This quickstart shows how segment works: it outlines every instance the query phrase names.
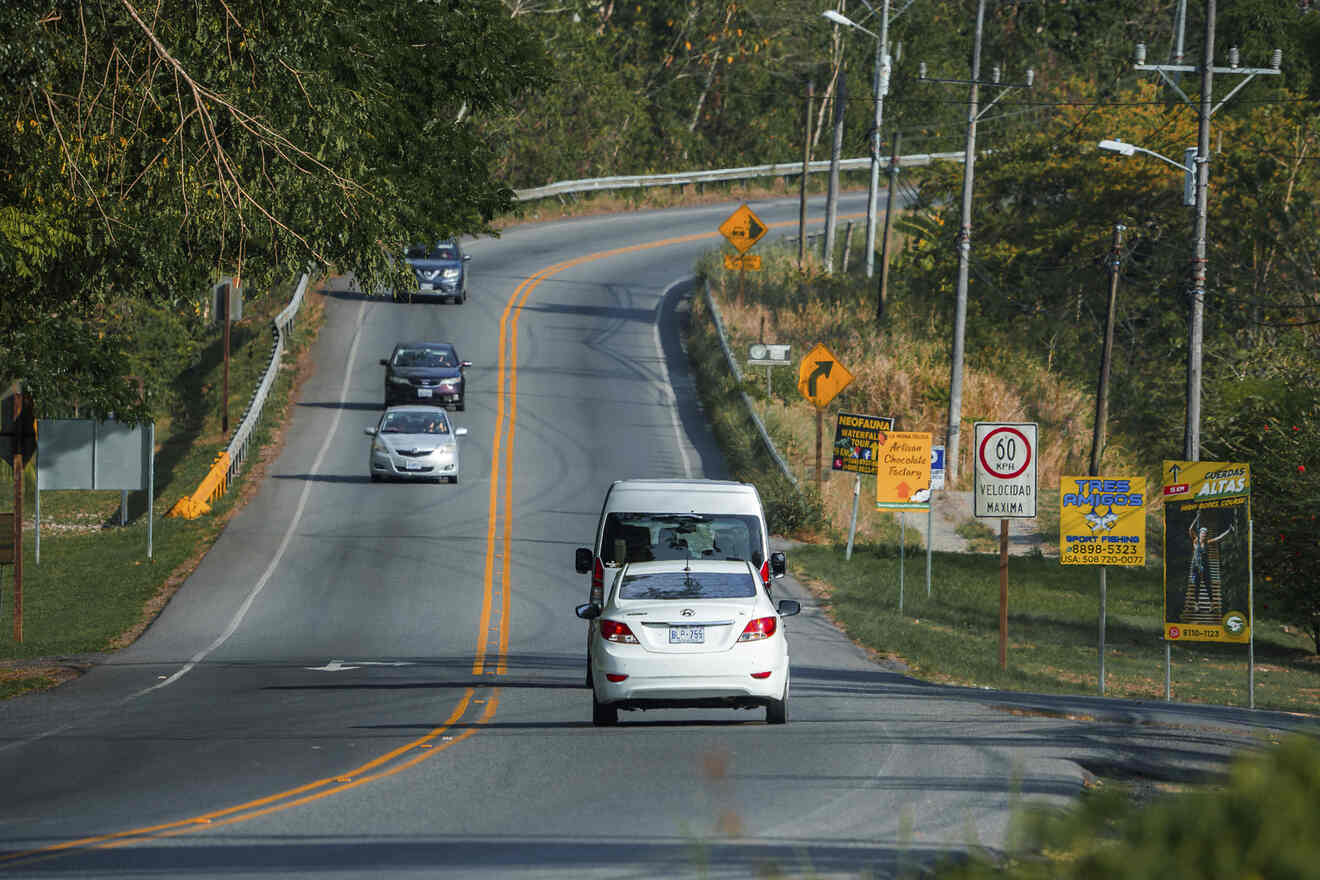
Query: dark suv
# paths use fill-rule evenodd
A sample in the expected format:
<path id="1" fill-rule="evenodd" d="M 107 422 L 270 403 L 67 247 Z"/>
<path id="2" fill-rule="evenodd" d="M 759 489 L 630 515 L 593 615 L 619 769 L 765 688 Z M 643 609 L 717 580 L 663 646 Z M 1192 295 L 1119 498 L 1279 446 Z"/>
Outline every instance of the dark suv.
<path id="1" fill-rule="evenodd" d="M 414 273 L 415 287 L 410 291 L 394 291 L 393 297 L 396 302 L 402 299 L 410 300 L 420 296 L 435 296 L 458 303 L 464 302 L 467 294 L 466 262 L 472 257 L 464 253 L 457 240 L 449 239 L 437 242 L 433 245 L 413 245 L 406 250 L 406 260 Z"/>
<path id="2" fill-rule="evenodd" d="M 452 344 L 435 342 L 412 342 L 397 344 L 390 357 L 379 360 L 385 368 L 384 389 L 385 406 L 418 403 L 437 405 L 462 411 L 465 407 L 465 383 L 463 371 L 472 362 L 460 360 Z"/>

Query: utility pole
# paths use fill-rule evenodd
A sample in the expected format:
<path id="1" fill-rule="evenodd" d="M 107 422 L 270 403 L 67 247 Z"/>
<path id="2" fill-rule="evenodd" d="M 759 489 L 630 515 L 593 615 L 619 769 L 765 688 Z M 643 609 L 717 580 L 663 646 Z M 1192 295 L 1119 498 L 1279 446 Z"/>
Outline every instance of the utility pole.
<path id="1" fill-rule="evenodd" d="M 1228 67 L 1214 67 L 1216 0 L 1207 0 L 1202 63 L 1198 66 L 1178 64 L 1152 65 L 1145 64 L 1146 44 L 1137 44 L 1135 69 L 1157 71 L 1188 105 L 1194 104 L 1169 74 L 1200 73 L 1201 94 L 1198 103 L 1198 145 L 1195 160 L 1195 194 L 1196 216 L 1194 231 L 1195 247 L 1192 265 L 1192 289 L 1190 293 L 1188 355 L 1186 374 L 1186 403 L 1184 445 L 1184 461 L 1200 461 L 1200 424 L 1205 294 L 1207 271 L 1207 206 L 1210 151 L 1210 123 L 1212 115 L 1257 75 L 1280 75 L 1282 54 L 1277 48 L 1273 52 L 1271 68 L 1240 68 L 1237 47 L 1230 48 Z M 1213 78 L 1215 74 L 1246 76 L 1217 104 L 1212 103 Z"/>
<path id="2" fill-rule="evenodd" d="M 833 273 L 833 254 L 837 221 L 837 207 L 843 135 L 844 113 L 847 98 L 845 73 L 841 62 L 837 76 L 837 87 L 835 91 L 834 120 L 831 159 L 827 197 L 823 260 L 826 273 Z"/>
<path id="3" fill-rule="evenodd" d="M 889 273 L 889 256 L 890 236 L 895 198 L 895 183 L 899 171 L 901 132 L 895 131 L 893 138 L 892 151 L 888 172 L 887 205 L 881 247 L 881 268 L 877 302 L 877 322 L 883 321 L 887 298 L 887 288 Z"/>
<path id="4" fill-rule="evenodd" d="M 805 131 L 802 173 L 800 183 L 799 223 L 798 246 L 798 262 L 800 271 L 805 268 L 806 245 L 807 237 L 806 231 L 807 209 L 807 184 L 812 148 L 812 108 L 814 92 L 814 79 L 808 78 L 806 91 L 805 114 Z"/>
<path id="5" fill-rule="evenodd" d="M 1099 476 L 1099 468 L 1105 442 L 1108 405 L 1108 394 L 1115 321 L 1116 317 L 1116 302 L 1120 263 L 1120 253 L 1123 225 L 1115 225 L 1109 261 L 1110 282 L 1107 311 L 1096 399 L 1096 407 L 1092 446 L 1089 463 L 1089 475 Z"/>
<path id="6" fill-rule="evenodd" d="M 983 110 L 979 109 L 980 69 L 985 0 L 978 0 L 970 81 L 928 78 L 924 61 L 920 67 L 919 80 L 970 85 L 958 248 L 959 259 L 951 365 L 949 419 L 946 434 L 946 465 L 950 486 L 956 482 L 958 474 L 965 331 L 971 242 L 971 206 L 973 187 L 976 129 L 977 120 L 1012 88 L 1032 86 L 1034 72 L 1028 69 L 1025 84 L 1003 86 L 1003 90 Z M 985 84 L 1000 86 L 997 66 L 991 81 Z"/>
<path id="7" fill-rule="evenodd" d="M 874 273 L 875 240 L 878 199 L 881 136 L 883 118 L 883 101 L 888 92 L 891 69 L 891 60 L 888 49 L 889 0 L 884 0 L 881 15 L 881 28 L 876 47 L 873 79 L 874 115 L 871 142 L 871 171 L 867 217 L 866 248 L 866 278 L 872 278 Z"/>

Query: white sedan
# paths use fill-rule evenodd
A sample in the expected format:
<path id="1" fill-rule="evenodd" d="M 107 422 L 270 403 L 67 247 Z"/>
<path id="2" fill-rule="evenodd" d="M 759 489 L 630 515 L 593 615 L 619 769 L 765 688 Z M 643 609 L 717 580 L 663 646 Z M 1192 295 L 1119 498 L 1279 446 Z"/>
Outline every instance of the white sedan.
<path id="1" fill-rule="evenodd" d="M 799 602 L 783 599 L 775 606 L 755 570 L 747 561 L 692 559 L 688 560 L 628 563 L 618 569 L 602 605 L 589 604 L 576 607 L 577 617 L 590 621 L 589 666 L 593 698 L 593 723 L 600 726 L 617 724 L 618 710 L 681 707 L 765 708 L 767 722 L 780 725 L 788 720 L 789 656 L 782 618 L 800 613 Z"/>
<path id="2" fill-rule="evenodd" d="M 386 478 L 442 480 L 457 484 L 459 471 L 459 452 L 456 438 L 467 434 L 467 428 L 451 426 L 445 409 L 437 406 L 407 405 L 387 408 L 376 426 L 364 428 L 364 433 L 373 438 L 369 455 L 369 475 L 374 482 Z"/>

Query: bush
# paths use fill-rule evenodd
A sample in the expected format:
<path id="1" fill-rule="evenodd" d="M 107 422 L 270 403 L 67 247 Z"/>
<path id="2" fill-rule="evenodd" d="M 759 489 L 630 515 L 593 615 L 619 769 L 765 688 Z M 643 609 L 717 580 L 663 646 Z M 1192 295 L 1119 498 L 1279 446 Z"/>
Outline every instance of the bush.
<path id="1" fill-rule="evenodd" d="M 1295 880 L 1316 876 L 1320 868 L 1320 838 L 1314 831 L 1320 824 L 1320 742 L 1297 734 L 1270 750 L 1236 760 L 1224 786 L 1164 797 L 1138 809 L 1124 791 L 1113 791 L 1085 798 L 1080 809 L 1067 815 L 1035 813 L 1027 822 L 1027 840 L 1037 857 L 1015 859 L 997 866 L 980 857 L 939 875 L 943 878 L 1040 878 L 1124 880 Z"/>

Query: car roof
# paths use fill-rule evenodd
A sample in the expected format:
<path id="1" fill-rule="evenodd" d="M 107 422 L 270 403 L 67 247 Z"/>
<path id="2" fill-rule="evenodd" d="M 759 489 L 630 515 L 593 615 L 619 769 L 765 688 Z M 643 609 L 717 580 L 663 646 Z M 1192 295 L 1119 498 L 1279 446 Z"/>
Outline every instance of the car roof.
<path id="1" fill-rule="evenodd" d="M 447 420 L 448 416 L 447 410 L 441 406 L 418 404 L 409 404 L 407 405 L 397 405 L 388 407 L 383 415 L 395 412 L 423 412 L 443 414 Z"/>
<path id="2" fill-rule="evenodd" d="M 454 350 L 454 343 L 444 342 L 418 341 L 412 342 L 400 342 L 396 344 L 394 348 L 396 351 L 400 349 L 425 348 L 438 348 Z"/>
<path id="3" fill-rule="evenodd" d="M 644 574 L 689 571 L 693 573 L 745 573 L 751 576 L 755 573 L 748 562 L 741 560 L 713 559 L 694 558 L 690 560 L 667 560 L 636 562 L 628 563 L 624 568 L 624 574 Z"/>

